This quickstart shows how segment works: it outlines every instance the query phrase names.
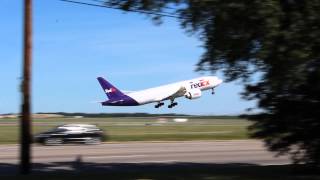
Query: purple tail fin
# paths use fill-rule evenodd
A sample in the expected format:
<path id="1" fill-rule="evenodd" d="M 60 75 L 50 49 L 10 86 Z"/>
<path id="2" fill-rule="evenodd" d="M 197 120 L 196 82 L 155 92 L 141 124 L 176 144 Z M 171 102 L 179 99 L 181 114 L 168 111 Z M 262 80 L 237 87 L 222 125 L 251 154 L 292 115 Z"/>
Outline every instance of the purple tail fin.
<path id="1" fill-rule="evenodd" d="M 104 91 L 110 100 L 111 99 L 118 99 L 124 96 L 124 94 L 119 90 L 103 78 L 102 77 L 98 77 L 97 79 L 99 82 Z"/>

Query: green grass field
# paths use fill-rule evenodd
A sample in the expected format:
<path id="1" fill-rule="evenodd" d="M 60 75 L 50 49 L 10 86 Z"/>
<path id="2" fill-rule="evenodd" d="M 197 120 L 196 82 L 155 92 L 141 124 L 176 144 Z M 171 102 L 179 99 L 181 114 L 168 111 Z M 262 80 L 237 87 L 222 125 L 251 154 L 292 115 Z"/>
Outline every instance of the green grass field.
<path id="1" fill-rule="evenodd" d="M 247 139 L 248 135 L 247 128 L 250 124 L 250 122 L 244 119 L 205 119 L 189 118 L 188 122 L 182 123 L 174 122 L 172 118 L 167 118 L 167 122 L 161 122 L 156 118 L 82 118 L 78 119 L 72 118 L 63 118 L 33 119 L 33 134 L 44 131 L 59 125 L 70 123 L 81 123 L 96 124 L 105 131 L 108 137 L 108 141 L 168 141 L 191 140 L 216 140 L 239 139 Z M 19 131 L 19 120 L 15 119 L 0 119 L 0 144 L 18 143 Z"/>

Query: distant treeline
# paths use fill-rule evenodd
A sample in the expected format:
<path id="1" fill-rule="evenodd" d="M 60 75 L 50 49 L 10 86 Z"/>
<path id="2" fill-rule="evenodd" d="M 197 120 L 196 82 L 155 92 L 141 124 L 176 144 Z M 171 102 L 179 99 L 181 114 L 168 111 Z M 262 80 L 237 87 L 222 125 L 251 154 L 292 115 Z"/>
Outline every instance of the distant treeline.
<path id="1" fill-rule="evenodd" d="M 195 115 L 177 114 L 173 113 L 163 114 L 159 114 L 139 113 L 83 113 L 75 112 L 77 113 L 58 112 L 49 112 L 51 113 L 45 112 L 41 112 L 36 114 L 55 114 L 59 115 L 75 117 L 76 116 L 80 116 L 85 117 L 92 118 L 115 117 L 186 117 L 190 118 L 194 117 L 199 118 L 205 118 L 211 119 L 209 118 L 224 119 L 236 119 L 240 117 L 238 116 L 218 115 L 217 116 L 213 115 L 203 116 L 205 115 Z"/>

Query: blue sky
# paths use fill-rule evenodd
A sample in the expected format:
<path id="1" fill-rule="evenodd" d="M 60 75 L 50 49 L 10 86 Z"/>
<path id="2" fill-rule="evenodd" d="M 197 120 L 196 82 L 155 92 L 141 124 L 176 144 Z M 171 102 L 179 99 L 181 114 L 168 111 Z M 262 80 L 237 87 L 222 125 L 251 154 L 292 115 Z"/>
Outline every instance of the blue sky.
<path id="1" fill-rule="evenodd" d="M 254 107 L 254 102 L 248 102 L 241 99 L 239 94 L 242 90 L 242 86 L 234 83 L 225 83 L 216 89 L 216 95 L 212 96 L 209 91 L 204 93 L 203 97 L 193 101 L 183 98 L 177 100 L 179 105 L 172 109 L 165 108 L 155 109 L 153 104 L 135 107 L 104 107 L 91 102 L 106 99 L 105 95 L 96 80 L 96 76 L 103 76 L 120 89 L 129 90 L 137 90 L 197 77 L 203 75 L 193 70 L 203 51 L 200 40 L 193 36 L 188 36 L 175 19 L 165 18 L 162 26 L 156 26 L 147 18 L 143 15 L 132 13 L 124 13 L 120 11 L 94 7 L 75 5 L 55 0 L 44 1 L 34 0 L 34 26 L 33 79 L 32 85 L 33 93 L 33 112 L 55 112 L 59 111 L 72 112 L 102 112 L 106 113 L 125 112 L 208 114 L 212 115 L 244 113 L 246 108 Z M 22 66 L 22 1 L 2 0 L 2 6 L 0 6 L 0 20 L 2 24 L 0 31 L 1 40 L 0 47 L 0 79 L 1 83 L 0 104 L 0 113 L 15 113 L 19 111 L 20 96 L 19 88 Z"/>

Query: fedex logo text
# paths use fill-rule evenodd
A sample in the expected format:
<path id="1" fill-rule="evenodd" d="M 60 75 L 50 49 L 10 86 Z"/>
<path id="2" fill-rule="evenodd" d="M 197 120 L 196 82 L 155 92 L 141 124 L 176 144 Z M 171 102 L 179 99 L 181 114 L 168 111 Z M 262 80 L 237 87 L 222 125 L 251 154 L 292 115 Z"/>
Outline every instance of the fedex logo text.
<path id="1" fill-rule="evenodd" d="M 191 89 L 196 88 L 197 88 L 210 85 L 210 84 L 209 80 L 200 80 L 200 82 L 198 83 L 191 84 Z"/>
<path id="2" fill-rule="evenodd" d="M 110 93 L 115 92 L 117 90 L 115 88 L 111 88 L 109 89 L 105 89 L 105 91 L 107 94 Z"/>

